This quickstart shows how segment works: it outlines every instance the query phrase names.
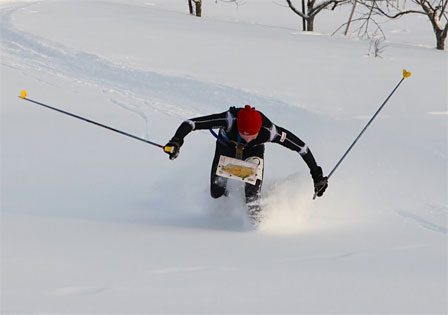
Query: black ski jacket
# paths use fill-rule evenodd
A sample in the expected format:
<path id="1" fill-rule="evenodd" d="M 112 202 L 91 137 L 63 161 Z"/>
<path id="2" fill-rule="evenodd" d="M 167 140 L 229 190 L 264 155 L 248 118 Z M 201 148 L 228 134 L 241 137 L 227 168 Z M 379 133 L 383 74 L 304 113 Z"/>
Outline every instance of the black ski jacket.
<path id="1" fill-rule="evenodd" d="M 173 139 L 182 145 L 184 137 L 194 130 L 213 129 L 219 129 L 219 140 L 228 142 L 231 145 L 239 141 L 248 148 L 261 145 L 268 142 L 277 143 L 299 153 L 309 168 L 313 178 L 322 176 L 322 170 L 317 164 L 311 152 L 306 144 L 291 132 L 272 123 L 263 113 L 259 112 L 262 117 L 262 126 L 257 138 L 247 143 L 242 139 L 238 135 L 237 121 L 238 113 L 242 108 L 230 107 L 227 111 L 206 116 L 189 119 L 183 122 L 177 130 Z"/>

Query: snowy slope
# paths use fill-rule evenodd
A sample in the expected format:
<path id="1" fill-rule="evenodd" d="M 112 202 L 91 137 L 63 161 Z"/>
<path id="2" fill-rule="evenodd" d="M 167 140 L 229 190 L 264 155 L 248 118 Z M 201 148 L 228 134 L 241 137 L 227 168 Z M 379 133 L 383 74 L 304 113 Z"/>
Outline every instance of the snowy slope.
<path id="1" fill-rule="evenodd" d="M 191 18 L 177 1 L 114 1 L 0 1 L 1 57 L 1 312 L 6 314 L 27 313 L 145 313 L 313 313 L 317 314 L 366 313 L 447 314 L 448 283 L 447 252 L 447 54 L 433 49 L 430 26 L 420 19 L 387 26 L 391 39 L 381 59 L 367 56 L 370 42 L 336 36 L 300 33 L 290 11 L 270 1 L 248 1 L 240 7 L 207 1 L 203 19 Z M 367 121 L 400 79 L 403 67 L 414 74 L 402 84 L 385 109 L 332 178 L 324 197 L 312 202 L 312 182 L 306 166 L 296 154 L 276 145 L 267 145 L 264 196 L 266 220 L 256 232 L 247 225 L 241 185 L 233 182 L 229 199 L 212 201 L 208 194 L 209 169 L 214 150 L 214 141 L 207 131 L 189 134 L 178 160 L 170 162 L 160 149 L 36 106 L 16 97 L 25 88 L 29 97 L 165 145 L 183 119 L 251 103 L 278 124 L 289 129 L 306 141 L 327 174 Z M 347 11 L 339 10 L 334 16 L 326 13 L 318 22 L 325 32 L 345 18 Z"/>

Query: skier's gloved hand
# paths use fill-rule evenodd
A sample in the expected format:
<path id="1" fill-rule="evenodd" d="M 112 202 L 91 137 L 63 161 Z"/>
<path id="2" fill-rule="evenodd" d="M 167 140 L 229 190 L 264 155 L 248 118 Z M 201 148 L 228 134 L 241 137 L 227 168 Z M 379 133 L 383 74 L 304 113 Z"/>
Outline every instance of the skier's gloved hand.
<path id="1" fill-rule="evenodd" d="M 320 197 L 322 196 L 328 186 L 328 178 L 323 176 L 323 172 L 321 167 L 317 167 L 317 168 L 311 171 L 311 173 L 314 183 L 314 189 L 317 196 Z"/>
<path id="2" fill-rule="evenodd" d="M 326 177 L 322 177 L 322 178 L 320 181 L 314 182 L 314 189 L 317 196 L 320 197 L 322 196 L 328 186 L 328 178 Z"/>
<path id="3" fill-rule="evenodd" d="M 174 160 L 178 156 L 180 152 L 180 148 L 182 145 L 183 144 L 183 140 L 179 138 L 175 137 L 173 137 L 163 148 L 165 153 L 169 154 L 169 158 L 172 160 Z"/>

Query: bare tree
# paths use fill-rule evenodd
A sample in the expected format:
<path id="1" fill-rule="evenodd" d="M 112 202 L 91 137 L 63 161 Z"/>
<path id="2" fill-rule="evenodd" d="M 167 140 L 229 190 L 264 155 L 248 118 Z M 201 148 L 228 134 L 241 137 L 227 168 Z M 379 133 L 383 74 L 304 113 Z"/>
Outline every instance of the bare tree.
<path id="1" fill-rule="evenodd" d="M 377 0 L 360 0 L 359 2 L 370 9 L 388 18 L 393 19 L 399 18 L 407 14 L 422 14 L 427 16 L 431 23 L 436 37 L 436 48 L 440 50 L 445 50 L 445 42 L 448 32 L 448 25 L 447 8 L 448 0 L 409 0 L 413 3 L 417 5 L 420 9 L 412 10 L 406 10 L 403 8 L 407 5 L 405 3 L 401 9 L 400 7 L 399 0 L 387 0 L 385 4 L 386 8 L 382 8 Z"/>
<path id="2" fill-rule="evenodd" d="M 188 0 L 189 9 L 189 13 L 192 15 L 196 15 L 197 17 L 201 17 L 202 15 L 202 0 Z M 193 8 L 193 4 L 194 2 L 194 6 Z"/>
<path id="3" fill-rule="evenodd" d="M 371 8 L 366 12 L 359 13 L 359 16 L 355 19 L 353 19 L 354 11 L 356 4 L 361 0 L 354 0 L 353 6 L 348 21 L 337 28 L 332 34 L 332 36 L 345 26 L 344 35 L 347 35 L 351 23 L 356 24 L 356 28 L 354 29 L 353 33 L 357 33 L 357 37 L 364 39 L 371 39 L 373 40 L 381 38 L 383 40 L 387 39 L 383 31 L 381 27 L 381 23 L 377 21 L 377 18 L 381 18 L 381 14 L 375 11 Z"/>
<path id="4" fill-rule="evenodd" d="M 198 17 L 202 17 L 202 0 L 188 0 L 189 13 Z M 244 1 L 246 0 L 215 0 L 215 3 L 221 2 L 226 3 L 232 3 L 236 5 L 238 7 L 246 2 Z"/>
<path id="5" fill-rule="evenodd" d="M 288 5 L 291 10 L 302 18 L 305 22 L 305 31 L 310 31 L 310 32 L 314 31 L 314 20 L 317 14 L 323 10 L 331 7 L 331 10 L 334 10 L 338 5 L 350 1 L 348 0 L 326 0 L 319 2 L 316 0 L 306 0 L 306 8 L 302 7 L 303 11 L 299 10 L 293 5 L 291 0 L 286 0 Z M 305 6 L 304 0 L 303 2 L 301 6 Z"/>

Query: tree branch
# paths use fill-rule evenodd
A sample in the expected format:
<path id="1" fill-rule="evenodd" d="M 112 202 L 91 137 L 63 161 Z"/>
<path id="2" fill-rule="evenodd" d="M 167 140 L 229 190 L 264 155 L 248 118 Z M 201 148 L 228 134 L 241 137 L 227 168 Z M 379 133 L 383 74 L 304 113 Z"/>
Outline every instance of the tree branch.
<path id="1" fill-rule="evenodd" d="M 442 7 L 441 10 L 439 17 L 439 19 L 441 19 L 445 12 L 448 2 L 448 0 L 445 0 L 445 2 Z"/>
<path id="2" fill-rule="evenodd" d="M 305 15 L 294 7 L 290 0 L 287 0 L 285 1 L 289 4 L 288 5 L 292 11 L 301 17 L 306 19 L 310 17 L 307 15 Z"/>
<path id="3" fill-rule="evenodd" d="M 370 9 L 371 9 L 375 10 L 379 12 L 383 15 L 391 19 L 399 18 L 400 17 L 407 14 L 414 13 L 422 14 L 427 15 L 425 12 L 412 10 L 403 11 L 398 13 L 394 15 L 390 15 L 381 9 L 376 3 L 376 1 L 374 1 L 375 6 L 368 5 L 367 3 L 361 2 L 363 5 Z"/>
<path id="4" fill-rule="evenodd" d="M 320 4 L 314 8 L 313 9 L 310 13 L 310 16 L 314 16 L 318 14 L 321 11 L 330 5 L 333 4 L 336 6 L 342 3 L 350 1 L 351 0 L 331 0 Z"/>

